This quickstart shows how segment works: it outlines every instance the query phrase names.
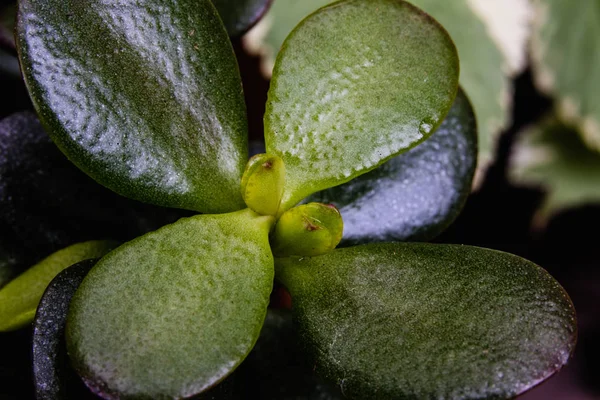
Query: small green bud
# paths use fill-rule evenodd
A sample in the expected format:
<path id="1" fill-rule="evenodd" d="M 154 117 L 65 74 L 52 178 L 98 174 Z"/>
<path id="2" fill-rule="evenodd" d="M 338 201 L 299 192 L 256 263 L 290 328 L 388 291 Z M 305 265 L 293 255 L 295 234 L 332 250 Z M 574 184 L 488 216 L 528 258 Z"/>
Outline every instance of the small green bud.
<path id="1" fill-rule="evenodd" d="M 283 213 L 277 222 L 271 238 L 273 253 L 276 257 L 294 256 L 314 256 L 326 253 L 334 249 L 340 242 L 343 232 L 343 223 L 340 213 L 335 206 L 318 203 L 309 203 L 292 208 Z"/>
<path id="2" fill-rule="evenodd" d="M 281 201 L 285 182 L 285 166 L 282 159 L 276 156 L 265 154 L 259 154 L 252 157 L 249 161 L 242 176 L 241 187 L 242 196 L 247 206 L 258 214 L 265 215 L 276 215 Z"/>

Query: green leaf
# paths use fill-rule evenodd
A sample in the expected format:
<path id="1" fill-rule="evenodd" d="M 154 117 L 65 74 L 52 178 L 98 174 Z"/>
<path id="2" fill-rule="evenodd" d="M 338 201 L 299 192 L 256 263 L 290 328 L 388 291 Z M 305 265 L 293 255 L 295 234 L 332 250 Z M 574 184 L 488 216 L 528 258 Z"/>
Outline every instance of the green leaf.
<path id="1" fill-rule="evenodd" d="M 212 0 L 230 36 L 238 36 L 244 33 L 260 19 L 268 9 L 272 0 Z"/>
<path id="2" fill-rule="evenodd" d="M 535 0 L 536 17 L 534 21 L 531 50 L 534 78 L 539 88 L 557 98 L 557 109 L 563 121 L 570 125 L 575 126 L 588 146 L 596 151 L 600 151 L 600 103 L 598 99 L 600 84 L 600 12 L 600 3 L 596 0 L 582 0 L 572 5 L 560 0 Z"/>
<path id="3" fill-rule="evenodd" d="M 121 398 L 181 398 L 191 396 L 210 388 L 230 373 L 247 355 L 258 337 L 265 315 L 273 280 L 273 261 L 268 242 L 268 232 L 275 218 L 257 214 L 247 209 L 235 213 L 216 215 L 203 215 L 187 218 L 136 239 L 120 247 L 101 260 L 85 279 L 72 300 L 66 333 L 68 350 L 76 370 L 94 392 Z"/>
<path id="4" fill-rule="evenodd" d="M 313 352 L 316 368 L 338 384 L 346 396 L 357 399 L 437 398 L 452 399 L 479 398 L 511 398 L 527 390 L 553 374 L 565 364 L 574 348 L 576 337 L 575 311 L 567 294 L 555 280 L 541 268 L 526 260 L 510 254 L 470 246 L 408 243 L 388 243 L 359 246 L 336 250 L 320 257 L 277 259 L 277 273 L 292 295 L 294 316 L 298 323 L 302 340 Z"/>
<path id="5" fill-rule="evenodd" d="M 288 37 L 279 55 L 274 69 L 265 116 L 265 136 L 267 153 L 280 156 L 285 162 L 287 175 L 282 208 L 287 209 L 310 194 L 345 182 L 376 167 L 393 156 L 409 149 L 428 137 L 439 125 L 452 105 L 458 86 L 458 60 L 455 47 L 446 32 L 432 19 L 409 4 L 399 0 L 355 0 L 340 2 L 321 9 L 303 21 Z"/>
<path id="6" fill-rule="evenodd" d="M 460 82 L 473 101 L 479 129 L 479 165 L 484 166 L 493 160 L 498 134 L 510 121 L 510 107 L 509 100 L 511 88 L 510 75 L 518 68 L 525 56 L 527 34 L 526 30 L 529 7 L 527 1 L 512 2 L 510 5 L 482 0 L 475 2 L 471 0 L 442 1 L 438 0 L 412 0 L 411 3 L 428 13 L 437 20 L 447 29 L 456 45 L 460 60 Z M 312 12 L 332 2 L 331 0 L 276 0 L 265 17 L 264 38 L 257 32 L 258 43 L 247 43 L 251 47 L 260 47 L 260 53 L 267 56 L 265 69 L 270 73 L 276 55 L 284 40 L 296 24 Z M 490 13 L 497 19 L 492 22 L 488 21 Z M 255 35 L 251 35 L 247 41 L 251 41 Z M 503 32 L 504 36 L 494 34 Z M 500 22 L 500 13 L 504 17 Z"/>
<path id="7" fill-rule="evenodd" d="M 87 260 L 76 264 L 60 272 L 47 287 L 39 303 L 33 324 L 32 350 L 33 358 L 33 376 L 36 395 L 36 399 L 45 400 L 76 398 L 82 397 L 73 396 L 77 383 L 82 384 L 70 366 L 64 342 L 64 333 L 69 305 L 75 292 L 89 271 L 98 260 Z"/>
<path id="8" fill-rule="evenodd" d="M 588 148 L 582 141 L 576 130 L 567 127 L 553 117 L 548 117 L 540 124 L 521 133 L 515 145 L 515 150 L 511 160 L 510 175 L 512 182 L 522 185 L 544 187 L 548 192 L 537 217 L 545 219 L 564 209 L 591 203 L 600 203 L 600 154 Z"/>
<path id="9" fill-rule="evenodd" d="M 376 169 L 345 184 L 313 195 L 307 201 L 335 204 L 344 219 L 344 233 L 341 246 L 360 243 L 388 241 L 425 241 L 431 239 L 441 232 L 456 218 L 463 206 L 470 191 L 477 158 L 477 131 L 473 111 L 467 98 L 460 89 L 453 106 L 440 127 L 429 139 L 415 148 L 390 160 Z"/>
<path id="10" fill-rule="evenodd" d="M 97 2 L 84 5 L 75 0 L 24 0 L 18 4 L 17 43 L 25 80 L 40 118 L 55 142 L 75 164 L 99 182 L 122 195 L 149 203 L 204 212 L 223 212 L 244 208 L 238 185 L 247 159 L 247 122 L 239 72 L 231 45 L 219 17 L 209 0 L 122 2 Z"/>
<path id="11" fill-rule="evenodd" d="M 48 285 L 57 274 L 64 269 L 82 260 L 99 258 L 115 247 L 116 243 L 109 241 L 90 241 L 72 245 L 49 256 L 4 286 L 0 291 L 0 331 L 8 331 L 18 329 L 28 324 L 33 320 L 39 301 Z"/>

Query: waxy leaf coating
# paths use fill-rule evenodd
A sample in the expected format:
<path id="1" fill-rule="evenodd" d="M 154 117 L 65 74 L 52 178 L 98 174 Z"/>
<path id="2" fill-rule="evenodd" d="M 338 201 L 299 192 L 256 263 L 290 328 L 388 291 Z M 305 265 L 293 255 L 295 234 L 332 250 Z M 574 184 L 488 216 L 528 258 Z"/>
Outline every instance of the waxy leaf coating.
<path id="1" fill-rule="evenodd" d="M 507 253 L 467 246 L 408 243 L 367 244 L 336 250 L 321 257 L 277 259 L 277 275 L 291 292 L 294 314 L 303 342 L 313 353 L 316 369 L 336 382 L 347 397 L 355 399 L 420 399 L 511 398 L 527 390 L 559 370 L 567 361 L 574 348 L 576 337 L 575 310 L 566 292 L 547 272 L 529 261 Z"/>
<path id="2" fill-rule="evenodd" d="M 58 274 L 48 286 L 41 299 L 36 313 L 33 325 L 33 375 L 37 400 L 55 400 L 69 398 L 68 395 L 73 395 L 73 388 L 83 386 L 70 365 L 64 341 L 64 333 L 69 305 L 75 292 L 89 271 L 95 264 L 97 260 L 86 260 L 69 267 Z"/>
<path id="3" fill-rule="evenodd" d="M 68 319 L 66 334 L 69 354 L 77 371 L 92 390 L 105 396 L 161 399 L 190 397 L 211 388 L 236 368 L 251 350 L 259 334 L 265 316 L 273 281 L 273 260 L 268 242 L 268 232 L 275 218 L 257 214 L 247 209 L 235 213 L 215 215 L 201 215 L 183 219 L 125 244 L 101 259 L 88 275 L 73 298 Z"/>
<path id="4" fill-rule="evenodd" d="M 390 241 L 427 241 L 443 231 L 458 215 L 470 191 L 477 160 L 477 129 L 472 108 L 464 92 L 459 91 L 452 108 L 440 127 L 429 139 L 407 152 L 395 157 L 374 170 L 347 183 L 309 196 L 308 201 L 334 204 L 341 212 L 344 222 L 344 233 L 341 246 L 360 243 Z"/>
<path id="5" fill-rule="evenodd" d="M 42 122 L 57 145 L 80 168 L 99 182 L 122 195 L 149 203 L 204 212 L 233 211 L 244 207 L 239 191 L 239 182 L 247 157 L 247 121 L 238 68 L 228 36 L 214 7 L 208 0 L 160 1 L 127 0 L 84 3 L 74 0 L 25 0 L 19 3 L 17 31 L 17 43 L 25 81 Z"/>
<path id="6" fill-rule="evenodd" d="M 438 23 L 416 8 L 400 0 L 348 0 L 322 8 L 301 22 L 285 41 L 275 64 L 265 116 L 265 136 L 267 153 L 281 156 L 286 166 L 287 178 L 282 207 L 287 209 L 310 194 L 345 182 L 376 167 L 391 157 L 409 149 L 429 137 L 440 124 L 450 108 L 457 92 L 459 67 L 456 49 L 447 33 Z"/>

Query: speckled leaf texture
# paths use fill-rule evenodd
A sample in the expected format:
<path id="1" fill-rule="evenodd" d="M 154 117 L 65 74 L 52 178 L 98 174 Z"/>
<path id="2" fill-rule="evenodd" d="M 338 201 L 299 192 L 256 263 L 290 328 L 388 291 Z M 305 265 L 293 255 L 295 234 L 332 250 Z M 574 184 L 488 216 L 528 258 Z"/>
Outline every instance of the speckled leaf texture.
<path id="1" fill-rule="evenodd" d="M 391 241 L 427 241 L 438 235 L 456 218 L 463 206 L 470 191 L 477 160 L 477 130 L 473 110 L 464 92 L 460 90 L 449 113 L 441 125 L 429 139 L 407 152 L 399 155 L 374 170 L 347 183 L 310 196 L 307 201 L 333 204 L 340 210 L 344 223 L 342 246 L 360 243 Z"/>
<path id="2" fill-rule="evenodd" d="M 510 76 L 524 63 L 527 33 L 528 0 L 513 0 L 510 5 L 505 2 L 491 2 L 487 0 L 457 0 L 453 1 L 433 0 L 413 0 L 409 2 L 422 9 L 440 22 L 449 33 L 457 47 L 461 64 L 460 81 L 472 100 L 476 112 L 479 129 L 479 165 L 484 168 L 493 160 L 498 134 L 509 122 Z M 274 58 L 286 37 L 297 23 L 316 9 L 334 2 L 330 0 L 278 0 L 273 5 L 265 17 L 262 29 L 267 30 L 264 39 L 259 29 L 245 41 L 251 49 L 259 46 L 261 55 L 265 56 L 264 64 L 265 72 L 270 76 Z"/>
<path id="3" fill-rule="evenodd" d="M 551 217 L 566 209 L 589 204 L 600 204 L 600 154 L 587 147 L 575 129 L 566 126 L 555 117 L 550 116 L 537 125 L 523 132 L 519 135 L 511 161 L 510 168 L 510 176 L 513 183 L 529 186 L 542 187 L 548 191 L 537 216 L 537 222 L 547 221 Z"/>
<path id="4" fill-rule="evenodd" d="M 422 399 L 511 398 L 529 389 L 554 373 L 565 364 L 573 350 L 576 339 L 575 311 L 567 294 L 549 274 L 531 262 L 510 254 L 468 246 L 406 243 L 370 244 L 336 250 L 320 257 L 277 259 L 277 275 L 291 292 L 294 316 L 305 344 L 313 351 L 316 369 L 337 383 L 346 396 L 353 399 Z"/>
<path id="5" fill-rule="evenodd" d="M 217 9 L 222 20 L 230 36 L 238 36 L 244 33 L 256 23 L 266 12 L 271 4 L 272 0 L 211 0 Z"/>
<path id="6" fill-rule="evenodd" d="M 118 245 L 113 241 L 89 241 L 72 245 L 50 255 L 20 275 L 0 289 L 0 331 L 9 331 L 21 328 L 32 322 L 40 299 L 48 285 L 59 272 L 78 262 L 88 259 L 100 258 Z"/>
<path id="7" fill-rule="evenodd" d="M 267 152 L 281 157 L 286 165 L 287 176 L 282 209 L 289 208 L 309 194 L 343 183 L 374 168 L 393 156 L 409 149 L 427 138 L 441 123 L 451 106 L 458 89 L 458 60 L 455 47 L 445 30 L 431 18 L 406 2 L 398 0 L 349 0 L 336 3 L 321 9 L 301 22 L 285 41 L 274 68 L 265 115 L 265 137 Z"/>
<path id="8" fill-rule="evenodd" d="M 557 98 L 556 106 L 561 117 L 568 125 L 575 126 L 588 146 L 596 151 L 600 151 L 600 40 L 600 2 L 596 0 L 581 0 L 573 4 L 559 0 L 534 0 L 536 13 L 531 44 L 532 63 L 535 80 L 539 88 Z"/>
<path id="9" fill-rule="evenodd" d="M 196 216 L 184 219 L 127 243 L 100 260 L 85 279 L 73 299 L 67 323 L 67 348 L 77 371 L 91 389 L 105 397 L 166 399 L 185 398 L 209 389 L 230 373 L 246 357 L 257 339 L 265 317 L 273 280 L 273 260 L 268 242 L 268 233 L 274 217 L 263 217 L 247 209 L 229 214 Z"/>
<path id="10" fill-rule="evenodd" d="M 125 0 L 84 3 L 74 0 L 23 0 L 18 5 L 17 42 L 25 81 L 42 122 L 54 141 L 75 164 L 99 182 L 125 196 L 150 203 L 205 212 L 224 212 L 244 208 L 239 191 L 239 182 L 247 157 L 247 121 L 238 68 L 228 36 L 214 7 L 208 0 L 160 1 Z"/>
<path id="11" fill-rule="evenodd" d="M 33 325 L 32 351 L 33 357 L 33 376 L 37 400 L 49 400 L 68 399 L 79 379 L 71 368 L 64 342 L 64 331 L 70 302 L 75 292 L 89 271 L 95 264 L 97 260 L 87 260 L 76 264 L 60 272 L 47 287 L 38 306 Z"/>

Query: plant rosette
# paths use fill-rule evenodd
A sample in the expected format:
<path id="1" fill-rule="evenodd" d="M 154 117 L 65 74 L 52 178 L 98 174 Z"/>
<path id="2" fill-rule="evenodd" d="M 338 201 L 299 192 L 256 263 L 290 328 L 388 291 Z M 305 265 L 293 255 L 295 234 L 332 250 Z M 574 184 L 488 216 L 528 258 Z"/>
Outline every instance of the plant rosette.
<path id="1" fill-rule="evenodd" d="M 516 396 L 561 369 L 574 349 L 576 326 L 574 309 L 564 290 L 543 269 L 524 259 L 500 252 L 466 246 L 413 243 L 373 243 L 334 250 L 345 230 L 340 211 L 329 203 L 298 204 L 308 196 L 339 185 L 342 194 L 352 197 L 354 179 L 382 165 L 412 165 L 410 169 L 389 167 L 363 183 L 355 199 L 344 198 L 345 205 L 380 197 L 388 199 L 403 231 L 394 238 L 411 238 L 408 220 L 421 236 L 433 236 L 450 223 L 462 205 L 473 175 L 476 131 L 470 103 L 458 88 L 458 57 L 452 40 L 436 20 L 401 0 L 346 0 L 324 7 L 303 20 L 286 39 L 276 61 L 264 119 L 266 152 L 247 160 L 247 124 L 238 68 L 225 27 L 209 0 L 96 2 L 85 4 L 72 0 L 22 0 L 18 7 L 17 42 L 24 79 L 43 126 L 68 158 L 96 181 L 125 196 L 153 204 L 196 211 L 205 214 L 185 218 L 126 243 L 104 255 L 89 272 L 71 299 L 64 333 L 71 364 L 89 388 L 104 398 L 185 398 L 205 392 L 227 377 L 245 358 L 259 338 L 275 277 L 291 292 L 294 318 L 302 342 L 313 358 L 316 370 L 332 380 L 351 398 L 502 398 Z M 415 196 L 404 214 L 380 183 L 399 179 L 414 189 L 445 183 L 449 191 L 424 190 L 441 198 L 439 207 Z M 385 207 L 367 218 L 387 218 Z M 360 217 L 349 224 L 360 231 Z"/>

